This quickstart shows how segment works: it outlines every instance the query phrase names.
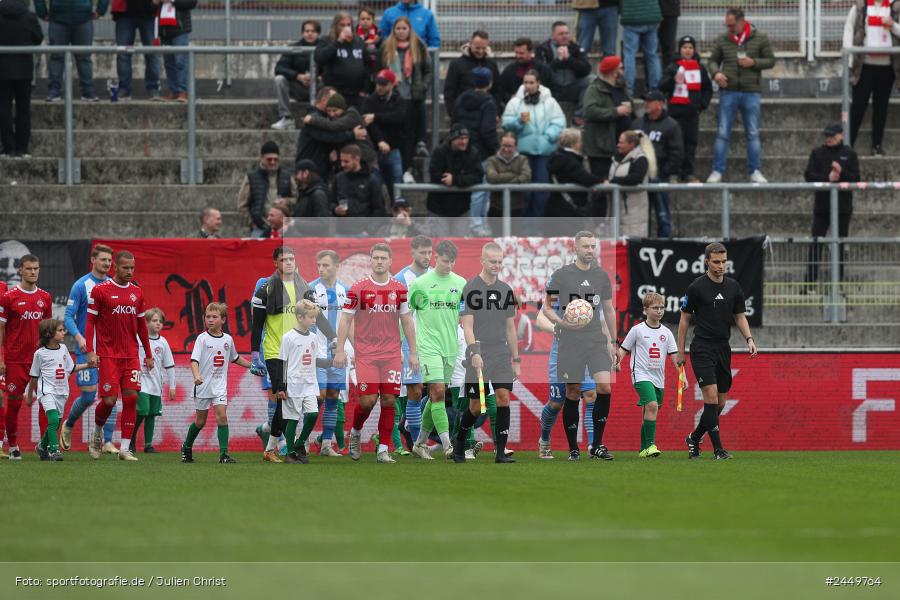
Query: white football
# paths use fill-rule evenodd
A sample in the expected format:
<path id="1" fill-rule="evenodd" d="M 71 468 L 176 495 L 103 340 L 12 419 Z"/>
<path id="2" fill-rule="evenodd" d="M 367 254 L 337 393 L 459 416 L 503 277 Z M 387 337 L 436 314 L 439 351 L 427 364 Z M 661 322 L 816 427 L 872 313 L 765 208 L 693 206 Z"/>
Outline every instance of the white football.
<path id="1" fill-rule="evenodd" d="M 594 310 L 592 305 L 587 301 L 583 299 L 575 299 L 568 304 L 565 310 L 565 318 L 568 323 L 586 325 L 591 321 L 594 315 Z"/>

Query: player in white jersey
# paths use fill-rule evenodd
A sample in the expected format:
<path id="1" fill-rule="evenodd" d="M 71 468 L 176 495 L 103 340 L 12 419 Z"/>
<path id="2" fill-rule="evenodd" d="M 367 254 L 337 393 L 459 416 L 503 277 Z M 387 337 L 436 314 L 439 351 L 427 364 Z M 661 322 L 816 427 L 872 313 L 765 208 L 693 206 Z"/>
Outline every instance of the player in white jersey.
<path id="1" fill-rule="evenodd" d="M 182 463 L 193 463 L 192 446 L 197 436 L 206 423 L 210 405 L 214 409 L 217 425 L 217 434 L 220 450 L 219 463 L 227 464 L 237 462 L 227 453 L 229 434 L 227 415 L 227 397 L 228 367 L 229 363 L 235 363 L 247 369 L 251 369 L 251 363 L 237 353 L 232 337 L 223 331 L 224 324 L 227 317 L 227 306 L 223 303 L 212 302 L 206 307 L 205 316 L 206 331 L 197 337 L 191 356 L 191 369 L 194 380 L 193 398 L 196 412 L 195 421 L 191 424 L 186 438 L 181 450 Z"/>
<path id="2" fill-rule="evenodd" d="M 139 347 L 139 357 L 142 364 L 141 389 L 138 393 L 137 415 L 134 433 L 131 439 L 131 452 L 135 453 L 137 434 L 141 425 L 144 424 L 145 438 L 144 453 L 157 453 L 152 444 L 156 418 L 162 415 L 163 378 L 168 383 L 168 401 L 175 401 L 176 389 L 174 370 L 174 359 L 168 341 L 160 335 L 165 322 L 165 315 L 160 308 L 151 308 L 145 312 L 151 351 L 154 357 L 154 368 L 149 371 L 143 363 L 145 355 L 143 347 Z"/>
<path id="3" fill-rule="evenodd" d="M 86 363 L 76 367 L 68 350 L 63 344 L 67 332 L 63 321 L 55 319 L 44 319 L 39 326 L 40 345 L 34 356 L 29 373 L 30 379 L 25 394 L 26 405 L 31 406 L 35 393 L 47 417 L 48 423 L 37 449 L 41 460 L 63 461 L 59 447 L 57 437 L 62 412 L 69 395 L 68 378 L 73 371 L 87 368 Z"/>
<path id="4" fill-rule="evenodd" d="M 669 355 L 677 370 L 678 364 L 676 360 L 677 346 L 675 338 L 670 330 L 661 324 L 665 308 L 665 298 L 657 293 L 647 293 L 643 299 L 643 304 L 646 320 L 632 327 L 617 351 L 615 370 L 619 371 L 621 361 L 627 352 L 631 353 L 630 364 L 633 385 L 638 394 L 638 406 L 642 407 L 643 415 L 640 457 L 657 457 L 661 454 L 655 443 L 656 422 L 659 408 L 662 404 L 665 385 L 665 356 Z"/>

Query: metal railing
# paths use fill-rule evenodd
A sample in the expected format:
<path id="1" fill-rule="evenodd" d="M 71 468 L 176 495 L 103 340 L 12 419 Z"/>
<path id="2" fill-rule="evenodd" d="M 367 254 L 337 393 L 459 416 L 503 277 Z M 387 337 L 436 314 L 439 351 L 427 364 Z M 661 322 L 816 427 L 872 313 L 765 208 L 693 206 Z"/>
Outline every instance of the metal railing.
<path id="1" fill-rule="evenodd" d="M 900 54 L 900 47 L 895 46 L 890 48 L 844 47 L 841 52 L 842 68 L 842 105 L 841 118 L 845 143 L 852 146 L 850 126 L 850 56 L 854 54 L 859 55 L 870 53 L 885 54 Z"/>
<path id="2" fill-rule="evenodd" d="M 839 191 L 853 191 L 900 190 L 900 182 L 856 183 L 778 183 L 756 184 L 742 183 L 696 184 L 647 184 L 628 188 L 610 184 L 598 185 L 590 188 L 569 184 L 484 184 L 467 188 L 462 191 L 479 191 L 498 192 L 502 194 L 503 215 L 501 219 L 501 231 L 503 236 L 512 235 L 512 193 L 541 191 L 550 192 L 608 192 L 611 196 L 611 238 L 619 239 L 622 201 L 622 194 L 635 191 L 658 192 L 720 192 L 721 212 L 720 233 L 722 239 L 729 239 L 731 235 L 731 193 L 745 191 L 762 193 L 780 191 L 813 192 L 830 192 L 830 236 L 816 239 L 812 243 L 825 243 L 828 247 L 830 280 L 827 285 L 829 290 L 828 299 L 825 305 L 826 321 L 841 322 L 845 302 L 842 298 L 840 273 L 841 247 L 849 238 L 843 239 L 837 236 L 839 217 Z M 395 189 L 402 192 L 447 192 L 448 188 L 440 184 L 395 184 Z M 876 241 L 900 243 L 900 238 L 883 238 Z"/>

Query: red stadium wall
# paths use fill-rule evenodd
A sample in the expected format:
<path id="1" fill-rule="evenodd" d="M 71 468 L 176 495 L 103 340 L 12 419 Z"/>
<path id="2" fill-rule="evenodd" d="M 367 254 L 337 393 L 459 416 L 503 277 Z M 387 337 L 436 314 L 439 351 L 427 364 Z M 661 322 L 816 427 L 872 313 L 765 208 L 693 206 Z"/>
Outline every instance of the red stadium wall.
<path id="1" fill-rule="evenodd" d="M 722 421 L 723 442 L 731 450 L 900 450 L 900 413 L 896 410 L 900 395 L 900 354 L 787 353 L 762 355 L 751 361 L 746 354 L 736 354 L 733 361 L 734 382 Z M 266 419 L 266 403 L 257 378 L 237 366 L 231 366 L 229 387 L 231 446 L 233 450 L 259 450 L 259 442 L 254 433 L 256 425 Z M 669 366 L 665 404 L 661 410 L 657 432 L 658 444 L 663 451 L 684 451 L 684 436 L 692 429 L 702 407 L 695 381 L 688 368 L 689 388 L 685 391 L 683 412 L 675 411 L 675 370 Z M 614 451 L 637 451 L 641 417 L 627 371 L 621 372 L 613 388 L 613 404 L 604 442 Z M 164 402 L 164 415 L 156 430 L 156 448 L 169 451 L 177 451 L 194 413 L 188 394 L 192 383 L 186 354 L 176 356 L 178 392 L 176 402 Z M 548 393 L 547 384 L 517 385 L 512 410 L 511 447 L 534 452 L 540 429 L 539 414 Z M 546 372 L 547 354 L 531 354 L 525 356 L 525 381 L 541 381 Z M 26 448 L 25 440 L 37 441 L 37 403 L 31 411 L 23 409 L 20 414 L 21 445 Z M 196 450 L 215 449 L 215 426 L 208 426 L 198 439 Z M 554 449 L 565 450 L 565 440 L 560 418 L 553 433 Z M 85 450 L 86 435 L 80 423 L 73 434 L 74 450 Z M 373 414 L 363 435 L 366 442 L 374 432 L 377 419 Z M 92 411 L 88 411 L 81 423 L 92 423 Z M 72 380 L 72 402 L 78 393 Z M 587 443 L 582 429 L 582 448 Z M 480 434 L 487 439 L 486 426 Z"/>

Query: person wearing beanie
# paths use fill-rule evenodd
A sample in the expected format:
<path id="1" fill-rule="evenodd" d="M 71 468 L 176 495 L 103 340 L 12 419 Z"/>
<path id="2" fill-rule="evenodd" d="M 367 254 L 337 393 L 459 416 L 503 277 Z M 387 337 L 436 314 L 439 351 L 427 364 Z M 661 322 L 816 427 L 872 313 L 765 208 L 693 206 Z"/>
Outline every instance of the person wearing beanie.
<path id="1" fill-rule="evenodd" d="M 431 182 L 443 185 L 448 188 L 448 192 L 430 192 L 427 201 L 427 209 L 430 217 L 429 226 L 431 237 L 464 236 L 469 233 L 469 221 L 464 218 L 469 211 L 471 200 L 471 193 L 463 191 L 456 191 L 456 188 L 466 188 L 481 183 L 484 177 L 484 173 L 480 156 L 470 143 L 469 131 L 459 123 L 452 123 L 447 139 L 433 151 L 429 169 Z"/>
<path id="2" fill-rule="evenodd" d="M 570 31 L 568 25 L 562 21 L 555 21 L 551 27 L 551 37 L 537 48 L 536 53 L 537 60 L 550 66 L 552 77 L 546 84 L 554 98 L 559 102 L 578 103 L 588 84 L 591 71 L 591 67 L 586 54 L 579 45 L 570 39 Z"/>
<path id="3" fill-rule="evenodd" d="M 316 163 L 308 159 L 302 159 L 295 164 L 295 178 L 298 186 L 297 195 L 297 201 L 294 207 L 291 233 L 298 236 L 308 237 L 321 236 L 323 232 L 328 230 L 331 213 L 331 190 L 318 173 Z"/>
<path id="4" fill-rule="evenodd" d="M 352 16 L 344 11 L 339 11 L 333 20 L 330 33 L 315 50 L 314 57 L 317 67 L 322 74 L 324 85 L 334 87 L 345 99 L 349 106 L 358 106 L 361 99 L 360 94 L 369 91 L 371 72 L 369 68 L 371 51 L 367 49 L 365 42 L 354 34 Z"/>
<path id="5" fill-rule="evenodd" d="M 599 77 L 592 81 L 585 92 L 583 102 L 584 133 L 583 138 L 583 153 L 587 156 L 591 173 L 599 177 L 607 178 L 619 135 L 631 128 L 632 108 L 631 100 L 625 89 L 624 67 L 619 56 L 607 56 L 601 62 L 599 68 Z M 605 193 L 595 196 L 593 210 L 594 216 L 603 217 L 607 215 L 607 199 Z"/>
<path id="6" fill-rule="evenodd" d="M 270 208 L 279 202 L 289 206 L 293 204 L 297 191 L 297 187 L 289 169 L 283 168 L 280 163 L 280 151 L 276 142 L 269 140 L 264 143 L 260 150 L 260 159 L 258 165 L 244 176 L 238 195 L 238 207 L 251 237 L 267 237 L 270 226 L 267 220 Z"/>
<path id="7" fill-rule="evenodd" d="M 621 22 L 623 29 L 623 38 L 624 46 L 623 59 L 627 89 L 629 94 L 633 94 L 636 77 L 636 58 L 639 51 L 643 53 L 647 68 L 647 80 L 645 84 L 645 89 L 652 89 L 657 87 L 661 74 L 661 63 L 657 53 L 659 41 L 658 34 L 658 26 L 662 20 L 662 16 L 658 0 L 622 0 L 621 9 Z"/>
<path id="8" fill-rule="evenodd" d="M 489 46 L 489 36 L 486 31 L 478 30 L 473 33 L 469 42 L 461 47 L 461 56 L 450 62 L 445 79 L 443 95 L 445 107 L 452 121 L 455 121 L 455 109 L 457 105 L 457 99 L 466 91 L 475 87 L 471 72 L 476 68 L 481 67 L 489 69 L 494 81 L 500 80 L 500 73 Z M 501 92 L 498 86 L 491 88 L 491 94 L 494 98 L 498 107 L 502 104 Z"/>
<path id="9" fill-rule="evenodd" d="M 350 143 L 356 144 L 361 154 L 362 160 L 374 173 L 380 177 L 378 158 L 375 148 L 366 129 L 366 124 L 358 108 L 349 104 L 341 93 L 333 93 L 325 103 L 325 115 L 312 111 L 303 118 L 304 129 L 310 129 L 309 134 L 328 147 L 328 154 L 339 152 L 341 148 Z M 334 167 L 339 166 L 335 161 Z"/>
<path id="10" fill-rule="evenodd" d="M 329 179 L 332 171 L 332 163 L 330 154 L 334 148 L 339 148 L 344 145 L 367 138 L 367 133 L 363 127 L 353 127 L 333 131 L 317 127 L 304 126 L 300 130 L 298 138 L 295 159 L 295 172 L 303 159 L 310 159 L 316 166 L 316 171 L 323 180 Z M 324 123 L 328 124 L 328 102 L 337 92 L 331 87 L 325 86 L 318 91 L 314 102 L 307 112 L 304 122 L 311 121 L 311 117 L 320 117 Z"/>
<path id="11" fill-rule="evenodd" d="M 493 73 L 485 67 L 477 67 L 470 72 L 474 88 L 466 91 L 457 99 L 454 114 L 457 122 L 468 130 L 470 137 L 470 144 L 477 152 L 482 163 L 482 170 L 486 167 L 486 160 L 495 154 L 499 148 L 497 133 L 498 111 L 497 104 L 490 92 L 493 82 Z M 476 235 L 487 235 L 486 218 L 489 206 L 490 192 L 472 192 L 470 212 L 470 231 Z"/>
<path id="12" fill-rule="evenodd" d="M 712 84 L 705 67 L 701 62 L 695 38 L 684 35 L 678 42 L 678 54 L 673 62 L 667 66 L 660 81 L 659 89 L 666 95 L 668 102 L 668 114 L 678 123 L 681 130 L 684 153 L 681 165 L 676 174 L 682 182 L 699 182 L 694 173 L 694 163 L 698 141 L 700 113 L 709 106 L 712 96 Z"/>

